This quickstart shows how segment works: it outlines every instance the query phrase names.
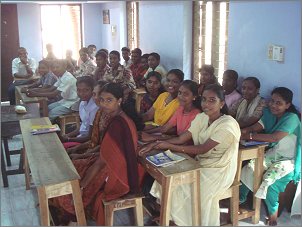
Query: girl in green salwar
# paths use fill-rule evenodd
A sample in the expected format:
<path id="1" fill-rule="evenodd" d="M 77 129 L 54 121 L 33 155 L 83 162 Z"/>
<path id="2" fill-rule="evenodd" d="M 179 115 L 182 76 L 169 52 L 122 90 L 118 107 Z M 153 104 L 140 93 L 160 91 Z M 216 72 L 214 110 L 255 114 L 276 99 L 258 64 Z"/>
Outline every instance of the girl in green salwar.
<path id="1" fill-rule="evenodd" d="M 264 163 L 264 168 L 265 172 L 260 187 L 256 193 L 256 197 L 264 199 L 268 209 L 269 214 L 268 221 L 269 225 L 277 225 L 278 208 L 279 204 L 278 199 L 279 193 L 284 191 L 288 183 L 293 180 L 296 184 L 300 180 L 301 170 L 301 145 L 300 130 L 301 124 L 298 112 L 292 103 L 293 94 L 292 91 L 284 87 L 278 87 L 273 90 L 271 94 L 271 99 L 269 103 L 269 108 L 264 109 L 262 118 L 255 124 L 247 128 L 242 129 L 241 139 L 248 139 L 252 140 L 270 142 L 269 147 L 265 154 Z M 248 192 L 253 189 L 253 182 L 254 162 L 252 159 L 247 165 L 243 167 L 241 175 L 241 180 L 243 184 L 240 188 L 240 203 L 243 203 L 246 199 Z"/>

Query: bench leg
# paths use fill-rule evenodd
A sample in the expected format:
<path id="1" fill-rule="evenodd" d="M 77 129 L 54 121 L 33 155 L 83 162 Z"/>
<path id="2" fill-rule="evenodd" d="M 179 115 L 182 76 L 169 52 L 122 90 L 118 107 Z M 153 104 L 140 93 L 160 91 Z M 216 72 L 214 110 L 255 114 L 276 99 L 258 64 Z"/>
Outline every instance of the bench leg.
<path id="1" fill-rule="evenodd" d="M 170 210 L 171 206 L 170 202 L 171 200 L 171 192 L 170 194 L 171 189 L 172 177 L 167 177 L 169 178 L 164 179 L 162 185 L 162 195 L 160 213 L 160 225 L 163 226 L 169 226 Z"/>
<path id="2" fill-rule="evenodd" d="M 143 208 L 142 203 L 142 199 L 140 198 L 141 199 L 136 199 L 135 201 L 136 205 L 134 209 L 136 224 L 138 226 L 144 226 Z"/>
<path id="3" fill-rule="evenodd" d="M 6 158 L 7 166 L 11 166 L 10 151 L 9 152 L 8 142 L 8 138 L 4 137 L 5 138 L 2 138 L 4 145 L 4 149 Z"/>
<path id="4" fill-rule="evenodd" d="M 77 220 L 78 225 L 81 226 L 86 226 L 86 221 L 84 209 L 82 199 L 80 187 L 79 182 L 78 180 L 73 180 L 72 182 L 71 180 L 72 193 L 75 209 Z"/>
<path id="5" fill-rule="evenodd" d="M 232 197 L 230 199 L 230 206 L 231 220 L 232 226 L 238 226 L 238 220 L 239 204 L 239 186 L 234 186 L 232 192 Z"/>
<path id="6" fill-rule="evenodd" d="M 200 218 L 201 220 L 200 213 L 200 171 L 198 170 L 193 174 L 195 175 L 194 179 L 195 179 L 192 184 L 192 221 L 192 225 L 195 226 L 199 226 L 201 225 Z"/>
<path id="7" fill-rule="evenodd" d="M 106 205 L 104 206 L 105 220 L 105 226 L 113 226 L 113 218 L 114 214 L 113 207 L 112 205 Z"/>
<path id="8" fill-rule="evenodd" d="M 48 199 L 46 193 L 45 187 L 42 186 L 37 188 L 39 201 L 40 215 L 41 221 L 41 225 L 44 226 L 48 226 L 50 225 L 49 212 L 48 203 Z"/>
<path id="9" fill-rule="evenodd" d="M 252 218 L 252 223 L 254 224 L 258 224 L 260 219 L 261 200 L 260 198 L 255 197 L 255 195 L 257 191 L 260 186 L 262 180 L 263 172 L 263 156 L 264 152 L 262 150 L 261 152 L 259 151 L 260 147 L 258 150 L 258 157 L 255 161 L 254 181 L 253 194 L 253 210 L 255 211 L 255 215 Z"/>
<path id="10" fill-rule="evenodd" d="M 8 179 L 7 175 L 6 166 L 4 159 L 3 149 L 2 148 L 2 144 L 1 146 L 1 170 L 3 183 L 4 187 L 8 187 Z"/>
<path id="11" fill-rule="evenodd" d="M 23 155 L 24 159 L 24 163 L 23 167 L 24 165 L 25 178 L 26 190 L 29 190 L 30 188 L 30 174 L 28 160 L 26 155 L 26 151 L 23 143 L 23 147 L 24 147 L 22 150 Z"/>

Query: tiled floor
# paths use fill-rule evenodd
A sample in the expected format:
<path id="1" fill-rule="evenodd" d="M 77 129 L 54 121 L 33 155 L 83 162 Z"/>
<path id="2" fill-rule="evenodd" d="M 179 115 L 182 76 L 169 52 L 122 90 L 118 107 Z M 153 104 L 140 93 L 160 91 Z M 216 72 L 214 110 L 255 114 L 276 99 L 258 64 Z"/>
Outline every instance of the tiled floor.
<path id="1" fill-rule="evenodd" d="M 39 210 L 37 206 L 38 202 L 37 193 L 34 187 L 31 185 L 31 190 L 25 191 L 25 182 L 24 173 L 19 175 L 8 176 L 9 182 L 9 188 L 3 188 L 2 178 L 1 181 L 1 226 L 40 226 Z M 296 216 L 290 217 L 290 214 L 284 210 L 281 215 L 278 219 L 278 226 L 301 226 L 301 216 Z M 131 210 L 127 210 L 116 212 L 114 219 L 114 225 L 134 225 L 133 220 L 129 217 L 132 217 Z M 13 139 L 9 141 L 9 145 L 10 149 L 16 149 L 21 147 L 21 135 L 13 136 Z M 12 163 L 12 167 L 13 169 L 17 167 L 19 163 L 19 155 L 11 155 Z M 263 205 L 261 208 L 261 218 L 260 223 L 254 226 L 264 226 L 265 214 L 265 210 Z M 247 219 L 239 222 L 239 226 L 253 226 L 251 223 L 251 219 Z M 86 225 L 94 226 L 95 222 L 88 220 Z M 145 224 L 150 218 L 147 214 L 145 217 Z"/>

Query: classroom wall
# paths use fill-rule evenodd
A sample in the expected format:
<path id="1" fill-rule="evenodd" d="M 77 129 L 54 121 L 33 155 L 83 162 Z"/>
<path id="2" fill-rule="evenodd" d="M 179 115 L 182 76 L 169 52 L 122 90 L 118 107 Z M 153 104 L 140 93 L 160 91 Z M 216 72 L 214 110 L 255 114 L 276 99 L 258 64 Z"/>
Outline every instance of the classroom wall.
<path id="1" fill-rule="evenodd" d="M 18 18 L 19 36 L 20 46 L 22 46 L 26 48 L 28 52 L 30 57 L 34 58 L 37 61 L 41 59 L 42 59 L 42 42 L 41 25 L 40 12 L 41 14 L 40 6 L 39 4 L 29 3 L 17 3 Z"/>
<path id="2" fill-rule="evenodd" d="M 175 68 L 183 69 L 183 33 L 184 29 L 183 24 L 183 1 L 143 1 L 139 3 L 139 19 L 140 17 L 139 25 L 140 47 L 144 53 L 156 52 L 160 54 L 161 58 L 161 64 L 168 70 Z"/>
<path id="3" fill-rule="evenodd" d="M 102 4 L 98 3 L 92 3 L 90 4 L 82 4 L 82 17 L 83 45 L 87 47 L 88 45 L 92 44 L 96 45 L 97 49 L 103 48 L 102 47 Z"/>
<path id="4" fill-rule="evenodd" d="M 115 50 L 120 51 L 122 47 L 127 46 L 127 33 L 126 14 L 126 2 L 121 1 L 117 1 L 115 2 L 105 3 L 101 4 L 101 9 L 100 13 L 102 14 L 103 10 L 109 10 L 110 18 L 110 24 L 103 24 L 103 19 L 101 19 L 100 24 L 102 34 L 101 41 L 102 48 L 106 48 L 110 51 Z M 112 26 L 116 26 L 116 32 L 114 35 L 111 31 Z"/>
<path id="5" fill-rule="evenodd" d="M 254 76 L 258 77 L 261 82 L 261 95 L 266 98 L 270 97 L 270 93 L 275 86 L 285 86 L 291 89 L 294 93 L 294 98 L 293 103 L 299 108 L 301 108 L 301 2 L 296 0 L 290 1 L 230 1 L 228 49 L 228 67 L 236 70 L 241 77 Z M 269 43 L 285 46 L 284 57 L 284 62 L 279 62 L 268 60 L 267 55 L 267 51 Z"/>

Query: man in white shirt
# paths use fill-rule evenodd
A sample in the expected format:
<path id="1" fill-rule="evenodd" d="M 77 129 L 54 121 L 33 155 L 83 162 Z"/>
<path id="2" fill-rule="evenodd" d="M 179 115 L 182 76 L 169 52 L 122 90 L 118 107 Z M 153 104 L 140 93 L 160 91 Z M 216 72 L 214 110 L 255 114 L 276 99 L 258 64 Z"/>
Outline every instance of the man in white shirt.
<path id="1" fill-rule="evenodd" d="M 26 49 L 24 47 L 20 47 L 18 50 L 18 57 L 12 60 L 12 75 L 14 79 L 12 84 L 10 85 L 8 89 L 8 93 L 10 104 L 10 105 L 14 105 L 16 104 L 15 95 L 15 86 L 32 83 L 34 81 L 31 79 L 35 72 L 37 66 L 35 60 L 32 58 L 28 58 L 28 54 Z"/>
<path id="2" fill-rule="evenodd" d="M 128 47 L 124 47 L 120 50 L 122 51 L 122 56 L 124 60 L 123 66 L 127 69 L 129 68 L 132 63 L 132 61 L 130 57 L 131 53 L 130 54 L 130 49 Z"/>
<path id="3" fill-rule="evenodd" d="M 79 100 L 77 93 L 76 82 L 76 78 L 70 73 L 67 70 L 66 72 L 67 64 L 66 60 L 57 59 L 53 61 L 53 65 L 52 68 L 53 72 L 58 78 L 57 82 L 54 85 L 39 92 L 36 92 L 30 89 L 27 94 L 29 96 L 42 96 L 50 98 L 55 98 L 59 96 L 63 99 L 48 105 L 49 113 L 49 118 L 52 122 L 59 116 L 73 112 L 70 107 Z"/>

